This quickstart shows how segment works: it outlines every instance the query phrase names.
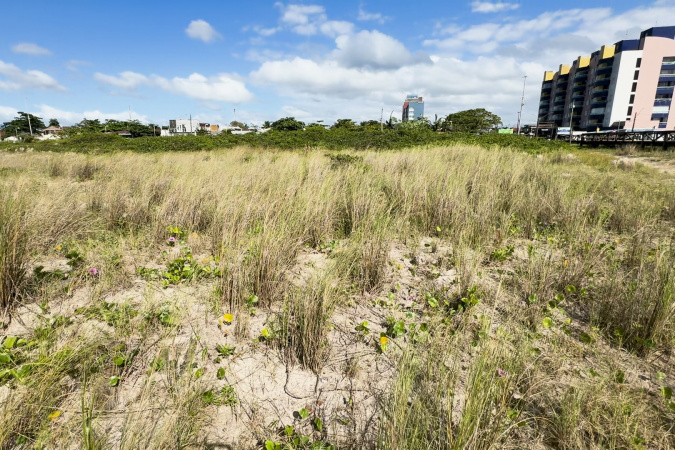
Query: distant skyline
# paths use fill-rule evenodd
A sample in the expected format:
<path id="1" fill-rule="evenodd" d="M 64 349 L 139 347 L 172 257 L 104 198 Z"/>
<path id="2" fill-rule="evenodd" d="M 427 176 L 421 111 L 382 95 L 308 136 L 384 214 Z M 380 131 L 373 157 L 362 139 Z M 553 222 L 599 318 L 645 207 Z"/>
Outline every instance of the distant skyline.
<path id="1" fill-rule="evenodd" d="M 320 119 L 330 124 L 337 119 L 380 120 L 380 112 L 400 118 L 403 101 L 407 94 L 423 95 L 427 118 L 472 108 L 485 108 L 499 115 L 507 126 L 516 124 L 524 76 L 528 75 L 523 123 L 535 123 L 543 73 L 619 40 L 638 38 L 640 31 L 655 26 L 675 25 L 675 0 L 641 2 L 618 0 L 609 7 L 603 2 L 570 0 L 551 10 L 550 4 L 532 1 L 394 2 L 390 1 L 236 2 L 200 1 L 197 6 L 171 2 L 122 0 L 112 4 L 80 0 L 60 3 L 32 1 L 29 8 L 19 2 L 4 3 L 0 31 L 0 123 L 12 119 L 18 111 L 27 111 L 44 119 L 57 118 L 64 126 L 86 119 L 133 119 L 165 125 L 171 120 L 191 116 L 197 121 L 226 124 L 235 119 L 256 125 L 290 115 L 309 123 Z"/>

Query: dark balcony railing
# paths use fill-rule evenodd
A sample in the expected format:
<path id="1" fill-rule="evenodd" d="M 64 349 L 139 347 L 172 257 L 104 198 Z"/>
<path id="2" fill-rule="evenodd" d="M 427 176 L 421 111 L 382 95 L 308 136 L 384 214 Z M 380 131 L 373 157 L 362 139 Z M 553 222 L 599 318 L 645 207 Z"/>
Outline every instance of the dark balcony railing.
<path id="1" fill-rule="evenodd" d="M 610 83 L 610 78 L 599 78 L 601 79 L 596 79 L 594 82 L 594 86 L 608 86 Z"/>
<path id="2" fill-rule="evenodd" d="M 611 74 L 613 69 L 612 66 L 608 66 L 610 67 L 606 67 L 598 68 L 596 71 L 596 75 L 604 75 Z"/>
<path id="3" fill-rule="evenodd" d="M 668 87 L 658 87 L 656 91 L 656 94 L 666 94 L 673 93 L 675 86 L 670 86 Z"/>
<path id="4" fill-rule="evenodd" d="M 666 99 L 660 100 L 656 99 L 654 103 L 654 106 L 670 106 L 672 100 L 668 99 L 667 101 Z"/>
<path id="5" fill-rule="evenodd" d="M 550 90 L 552 87 L 552 82 L 549 81 L 542 84 L 542 90 Z"/>

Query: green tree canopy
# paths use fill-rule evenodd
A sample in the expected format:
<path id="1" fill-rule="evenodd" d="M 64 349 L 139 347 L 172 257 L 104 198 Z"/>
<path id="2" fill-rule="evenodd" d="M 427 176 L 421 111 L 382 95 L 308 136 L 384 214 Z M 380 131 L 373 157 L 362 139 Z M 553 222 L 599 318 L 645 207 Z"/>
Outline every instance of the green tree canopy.
<path id="1" fill-rule="evenodd" d="M 11 121 L 3 123 L 0 128 L 4 130 L 8 136 L 31 132 L 31 128 L 34 134 L 38 130 L 46 127 L 42 119 L 39 117 L 19 111 L 17 116 Z M 29 122 L 29 117 L 30 119 L 30 125 Z"/>
<path id="2" fill-rule="evenodd" d="M 353 120 L 349 119 L 338 119 L 331 127 L 331 129 L 352 129 L 356 128 L 356 125 Z"/>
<path id="3" fill-rule="evenodd" d="M 500 117 L 482 108 L 462 111 L 448 115 L 445 119 L 443 125 L 443 130 L 448 131 L 463 132 L 478 133 L 487 132 L 502 125 L 502 121 Z"/>
<path id="4" fill-rule="evenodd" d="M 248 125 L 244 123 L 239 121 L 234 120 L 230 122 L 230 126 L 234 127 L 238 127 L 242 129 L 243 130 L 247 130 L 249 129 Z"/>
<path id="5" fill-rule="evenodd" d="M 91 132 L 95 133 L 106 132 L 129 131 L 133 137 L 150 136 L 154 136 L 159 134 L 158 130 L 155 129 L 156 125 L 152 124 L 146 125 L 137 120 L 127 121 L 120 121 L 112 119 L 108 119 L 102 124 L 99 119 L 88 120 L 90 119 L 84 119 L 73 127 L 74 131 L 85 132 Z"/>
<path id="6" fill-rule="evenodd" d="M 359 126 L 364 129 L 373 130 L 379 130 L 381 126 L 380 122 L 376 120 L 370 120 L 366 121 L 362 121 Z"/>
<path id="7" fill-rule="evenodd" d="M 292 117 L 286 117 L 276 121 L 271 124 L 271 128 L 277 131 L 293 131 L 302 130 L 305 126 L 304 122 L 299 121 Z"/>
<path id="8" fill-rule="evenodd" d="M 50 118 L 48 126 L 51 127 L 60 127 L 60 123 L 59 123 L 58 119 L 54 118 Z"/>

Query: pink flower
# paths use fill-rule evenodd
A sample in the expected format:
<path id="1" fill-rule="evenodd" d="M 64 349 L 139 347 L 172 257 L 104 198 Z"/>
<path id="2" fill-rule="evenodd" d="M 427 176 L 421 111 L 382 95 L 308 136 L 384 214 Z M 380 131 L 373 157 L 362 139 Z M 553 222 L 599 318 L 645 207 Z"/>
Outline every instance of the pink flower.
<path id="1" fill-rule="evenodd" d="M 95 276 L 96 274 L 97 276 L 99 272 L 97 268 L 92 268 L 88 269 L 89 274 Z"/>
<path id="2" fill-rule="evenodd" d="M 172 245 L 176 242 L 176 238 L 172 236 L 172 237 L 169 238 L 168 241 L 169 244 Z"/>
<path id="3" fill-rule="evenodd" d="M 506 375 L 506 371 L 500 368 L 497 368 L 497 372 L 498 376 L 503 377 Z"/>

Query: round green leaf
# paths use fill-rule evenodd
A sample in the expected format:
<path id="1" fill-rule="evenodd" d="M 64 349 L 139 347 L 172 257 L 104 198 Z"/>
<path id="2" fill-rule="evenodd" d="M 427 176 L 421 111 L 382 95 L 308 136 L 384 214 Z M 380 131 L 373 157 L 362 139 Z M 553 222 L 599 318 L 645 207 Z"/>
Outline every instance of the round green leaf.
<path id="1" fill-rule="evenodd" d="M 109 385 L 113 387 L 119 386 L 118 385 L 120 381 L 119 377 L 115 376 L 111 376 L 109 380 Z"/>

